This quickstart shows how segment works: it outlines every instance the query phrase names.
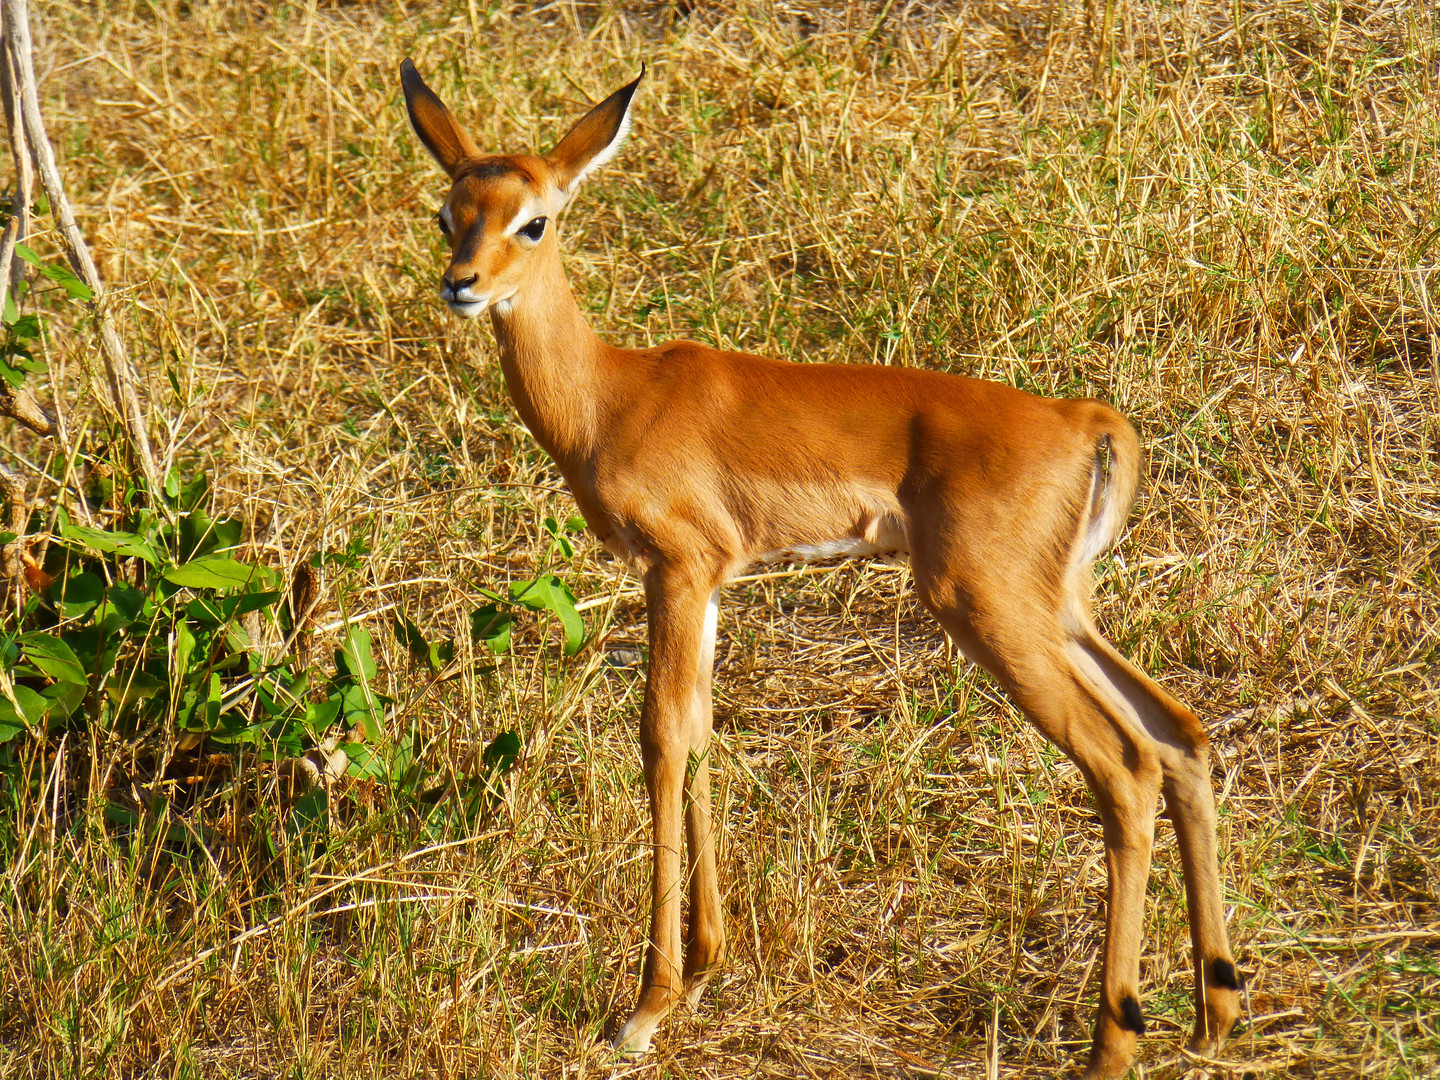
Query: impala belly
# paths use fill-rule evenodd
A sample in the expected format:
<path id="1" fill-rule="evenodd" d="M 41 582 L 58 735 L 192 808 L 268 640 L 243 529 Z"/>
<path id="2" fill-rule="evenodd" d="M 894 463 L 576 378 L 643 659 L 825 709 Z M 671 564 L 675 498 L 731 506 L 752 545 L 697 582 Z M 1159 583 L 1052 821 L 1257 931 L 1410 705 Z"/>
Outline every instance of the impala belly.
<path id="1" fill-rule="evenodd" d="M 858 529 L 850 535 L 818 542 L 792 544 L 761 554 L 755 561 L 761 563 L 788 562 L 819 562 L 837 558 L 876 557 L 886 561 L 905 562 L 909 554 L 909 539 L 905 521 L 897 512 L 883 512 L 864 518 Z"/>

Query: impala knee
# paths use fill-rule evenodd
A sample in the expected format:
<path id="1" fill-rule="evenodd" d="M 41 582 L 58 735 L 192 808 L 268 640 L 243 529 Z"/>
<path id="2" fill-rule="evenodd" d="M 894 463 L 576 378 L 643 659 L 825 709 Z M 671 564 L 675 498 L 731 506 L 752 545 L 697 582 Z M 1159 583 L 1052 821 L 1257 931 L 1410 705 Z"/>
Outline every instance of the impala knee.
<path id="1" fill-rule="evenodd" d="M 1166 747 L 1162 759 L 1164 773 L 1163 788 L 1167 803 L 1186 811 L 1213 812 L 1214 797 L 1210 771 L 1210 751 L 1208 742 L 1187 750 Z"/>
<path id="2" fill-rule="evenodd" d="M 1136 741 L 1125 755 L 1124 764 L 1099 772 L 1091 778 L 1091 786 L 1102 811 L 1107 847 L 1127 849 L 1148 849 L 1153 837 L 1153 826 L 1163 774 L 1161 764 L 1153 746 Z"/>
<path id="3" fill-rule="evenodd" d="M 687 762 L 691 749 L 689 733 L 677 724 L 650 724 L 642 721 L 639 742 L 643 761 L 647 767 L 664 763 Z"/>

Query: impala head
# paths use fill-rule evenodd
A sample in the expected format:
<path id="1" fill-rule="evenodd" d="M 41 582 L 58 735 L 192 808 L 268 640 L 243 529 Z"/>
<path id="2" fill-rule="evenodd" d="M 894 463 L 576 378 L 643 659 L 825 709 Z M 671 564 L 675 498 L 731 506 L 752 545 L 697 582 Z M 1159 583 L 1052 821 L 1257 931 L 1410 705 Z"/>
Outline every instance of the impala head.
<path id="1" fill-rule="evenodd" d="M 436 221 L 447 240 L 451 256 L 440 286 L 440 295 L 461 318 L 475 318 L 490 306 L 503 315 L 526 293 L 546 255 L 554 257 L 554 220 L 587 174 L 613 157 L 629 132 L 631 100 L 642 76 L 618 90 L 586 114 L 549 153 L 543 156 L 483 154 L 439 97 L 425 83 L 408 57 L 401 65 L 401 79 L 410 121 L 417 135 L 453 183 Z"/>

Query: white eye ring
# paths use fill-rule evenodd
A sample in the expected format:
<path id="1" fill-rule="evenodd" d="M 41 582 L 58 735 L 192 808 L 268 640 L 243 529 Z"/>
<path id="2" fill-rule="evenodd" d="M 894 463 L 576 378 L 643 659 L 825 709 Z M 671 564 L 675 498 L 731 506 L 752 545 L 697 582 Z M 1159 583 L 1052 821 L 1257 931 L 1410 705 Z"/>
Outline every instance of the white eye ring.
<path id="1" fill-rule="evenodd" d="M 516 231 L 516 235 L 521 236 L 533 243 L 538 243 L 543 237 L 548 219 L 544 216 L 538 216 Z"/>

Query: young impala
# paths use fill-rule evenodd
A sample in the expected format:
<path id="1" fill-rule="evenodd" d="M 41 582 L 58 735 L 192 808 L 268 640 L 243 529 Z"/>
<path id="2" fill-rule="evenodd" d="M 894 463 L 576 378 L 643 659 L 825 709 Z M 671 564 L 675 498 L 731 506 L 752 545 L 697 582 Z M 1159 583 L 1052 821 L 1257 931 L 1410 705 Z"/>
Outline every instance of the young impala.
<path id="1" fill-rule="evenodd" d="M 1196 717 L 1109 645 L 1090 620 L 1090 566 L 1122 530 L 1137 486 L 1139 446 L 1130 423 L 1101 402 L 1046 400 L 1001 384 L 903 367 L 790 363 L 678 341 L 647 349 L 613 348 L 595 337 L 562 271 L 555 221 L 584 178 L 613 157 L 629 131 L 637 78 L 592 109 L 544 156 L 483 154 L 407 58 L 400 76 L 413 129 L 452 182 L 437 219 L 451 250 L 439 295 L 463 319 L 490 313 L 506 383 L 519 415 L 562 472 L 590 528 L 608 549 L 633 562 L 644 577 L 651 659 L 639 727 L 653 826 L 653 879 L 648 947 L 638 1004 L 613 1041 L 621 1051 L 645 1051 L 660 1020 L 683 996 L 694 1002 L 725 954 L 725 934 L 715 865 L 707 761 L 712 729 L 711 680 L 720 586 L 755 562 L 887 553 L 908 556 L 920 598 L 965 655 L 997 678 L 1035 726 L 1078 765 L 1093 794 L 1103 827 L 1108 879 L 1102 982 L 1088 1075 L 1110 1077 L 1126 1070 L 1144 1026 L 1138 983 L 1144 906 L 1158 794 L 1164 791 L 1184 869 L 1196 977 L 1194 1047 L 1211 1049 L 1227 1036 L 1239 1013 L 1238 981 L 1225 930 L 1206 734 Z M 690 918 L 682 946 L 681 882 L 689 884 Z"/>

